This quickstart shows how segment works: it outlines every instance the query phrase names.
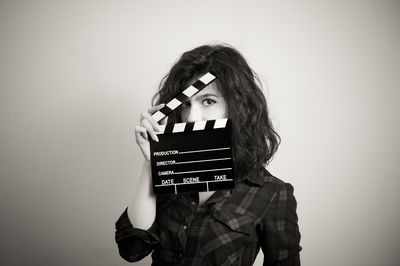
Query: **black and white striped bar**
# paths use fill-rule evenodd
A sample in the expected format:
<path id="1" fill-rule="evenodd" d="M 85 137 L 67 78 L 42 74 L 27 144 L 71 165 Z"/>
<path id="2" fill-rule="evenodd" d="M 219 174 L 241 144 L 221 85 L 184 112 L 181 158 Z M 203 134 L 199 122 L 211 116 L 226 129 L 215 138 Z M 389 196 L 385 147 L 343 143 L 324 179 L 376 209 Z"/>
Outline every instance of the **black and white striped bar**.
<path id="1" fill-rule="evenodd" d="M 213 81 L 217 78 L 216 77 L 210 73 L 208 71 L 206 74 L 201 77 L 195 82 L 181 93 L 179 94 L 166 104 L 163 108 L 152 115 L 153 118 L 158 122 L 167 116 L 174 110 L 178 107 L 188 99 L 206 87 Z"/>
<path id="2" fill-rule="evenodd" d="M 211 191 L 222 189 L 229 189 L 234 187 L 235 182 L 232 156 L 231 137 L 231 121 L 228 119 L 200 121 L 191 123 L 172 123 L 162 126 L 162 132 L 158 133 L 159 142 L 150 141 L 151 163 L 153 183 L 153 189 L 155 194 L 174 194 L 190 192 Z"/>

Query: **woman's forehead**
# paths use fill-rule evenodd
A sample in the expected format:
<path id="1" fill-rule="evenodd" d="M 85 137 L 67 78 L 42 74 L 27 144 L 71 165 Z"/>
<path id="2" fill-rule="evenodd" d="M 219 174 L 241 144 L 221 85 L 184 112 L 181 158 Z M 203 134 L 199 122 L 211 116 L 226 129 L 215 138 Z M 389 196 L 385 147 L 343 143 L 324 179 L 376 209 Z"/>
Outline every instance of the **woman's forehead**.
<path id="1" fill-rule="evenodd" d="M 210 84 L 195 95 L 196 96 L 201 96 L 207 94 L 212 94 L 223 97 L 222 96 L 222 95 L 218 86 L 216 82 L 213 82 Z"/>

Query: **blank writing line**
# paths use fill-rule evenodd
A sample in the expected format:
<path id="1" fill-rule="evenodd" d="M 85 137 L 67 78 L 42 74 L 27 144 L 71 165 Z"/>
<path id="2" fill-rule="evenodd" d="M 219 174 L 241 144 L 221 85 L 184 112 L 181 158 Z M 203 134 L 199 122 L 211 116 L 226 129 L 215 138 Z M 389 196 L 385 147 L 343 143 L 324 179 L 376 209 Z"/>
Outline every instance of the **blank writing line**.
<path id="1" fill-rule="evenodd" d="M 200 170 L 195 171 L 179 172 L 174 172 L 173 174 L 177 175 L 178 174 L 194 173 L 199 172 L 204 172 L 217 171 L 226 170 L 230 170 L 233 168 L 222 168 L 218 169 L 214 169 Z"/>
<path id="2" fill-rule="evenodd" d="M 204 152 L 211 151 L 226 150 L 231 148 L 227 147 L 225 148 L 221 148 L 211 149 L 199 150 L 189 151 L 179 152 L 179 154 L 191 153 Z"/>
<path id="3" fill-rule="evenodd" d="M 189 161 L 175 162 L 175 164 L 181 164 L 192 163 L 203 162 L 212 161 L 227 160 L 232 159 L 229 157 L 227 158 L 219 158 L 213 159 L 199 160 Z"/>

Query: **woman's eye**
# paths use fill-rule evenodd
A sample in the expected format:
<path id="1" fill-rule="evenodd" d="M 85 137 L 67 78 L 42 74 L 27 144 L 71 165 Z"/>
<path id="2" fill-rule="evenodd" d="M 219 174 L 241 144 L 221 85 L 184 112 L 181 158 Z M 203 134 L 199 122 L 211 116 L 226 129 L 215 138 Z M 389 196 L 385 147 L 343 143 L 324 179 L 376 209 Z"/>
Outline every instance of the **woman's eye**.
<path id="1" fill-rule="evenodd" d="M 217 102 L 211 99 L 205 99 L 204 101 L 203 99 L 203 104 L 206 105 L 211 105 L 216 103 Z"/>

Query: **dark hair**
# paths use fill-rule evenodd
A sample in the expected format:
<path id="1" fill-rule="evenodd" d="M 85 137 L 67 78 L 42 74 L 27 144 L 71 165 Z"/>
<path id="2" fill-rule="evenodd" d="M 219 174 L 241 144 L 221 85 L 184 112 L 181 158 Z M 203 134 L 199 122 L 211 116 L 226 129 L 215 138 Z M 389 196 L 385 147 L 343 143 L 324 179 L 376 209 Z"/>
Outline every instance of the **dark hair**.
<path id="1" fill-rule="evenodd" d="M 181 57 L 173 66 L 170 71 L 161 81 L 158 93 L 153 98 L 153 103 L 166 103 L 189 85 L 196 78 L 207 72 L 214 74 L 217 78 L 217 86 L 228 105 L 228 116 L 232 121 L 232 130 L 233 158 L 238 181 L 251 176 L 255 178 L 260 177 L 260 172 L 272 158 L 280 143 L 280 137 L 274 130 L 268 114 L 268 110 L 264 94 L 258 84 L 262 84 L 255 73 L 249 66 L 244 58 L 236 49 L 224 44 L 220 45 L 204 45 L 184 53 Z M 168 118 L 168 122 L 181 123 L 180 110 L 178 107 Z"/>

